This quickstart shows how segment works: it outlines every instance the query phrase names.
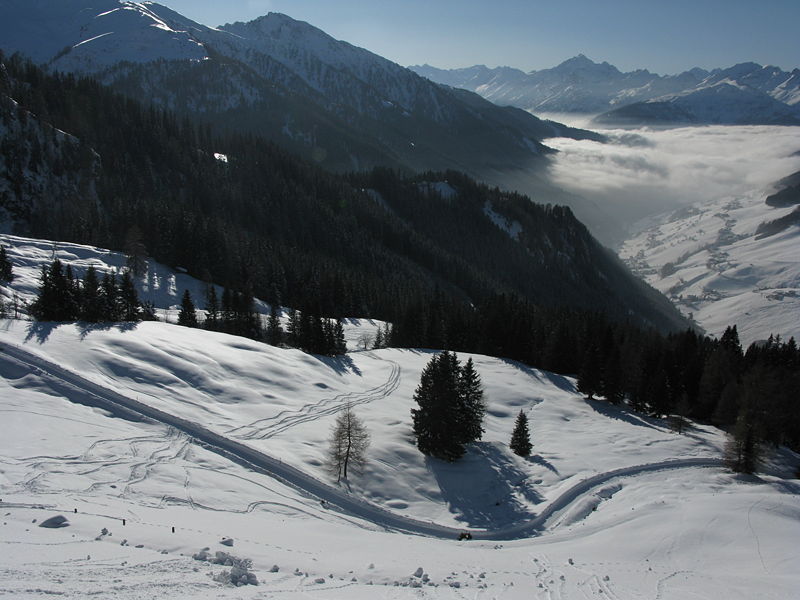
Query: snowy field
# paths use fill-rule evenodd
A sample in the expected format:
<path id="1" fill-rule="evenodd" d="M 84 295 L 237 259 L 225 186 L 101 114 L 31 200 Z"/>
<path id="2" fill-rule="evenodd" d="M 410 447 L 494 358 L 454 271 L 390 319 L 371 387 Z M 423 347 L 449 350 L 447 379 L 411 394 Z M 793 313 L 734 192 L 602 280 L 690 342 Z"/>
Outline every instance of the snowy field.
<path id="1" fill-rule="evenodd" d="M 340 359 L 316 357 L 239 338 L 159 323 L 106 327 L 0 321 L 0 594 L 15 598 L 317 598 L 321 599 L 426 598 L 580 599 L 797 598 L 800 524 L 800 484 L 792 478 L 800 457 L 781 451 L 757 477 L 735 476 L 715 464 L 725 440 L 715 428 L 696 425 L 680 436 L 662 423 L 575 394 L 573 380 L 495 358 L 472 355 L 483 382 L 487 401 L 486 434 L 454 465 L 424 458 L 412 445 L 410 412 L 413 392 L 432 351 L 392 349 L 351 353 Z M 128 420 L 91 406 L 90 388 L 119 394 L 198 425 L 294 467 L 315 485 L 289 485 L 209 450 L 178 429 L 148 420 Z M 339 408 L 350 402 L 373 436 L 364 472 L 338 488 L 324 470 L 328 435 Z M 422 536 L 341 509 L 329 489 L 362 500 L 400 516 L 482 534 L 497 533 L 494 540 Z M 212 559 L 218 551 L 251 561 L 259 586 L 235 587 L 225 581 L 231 566 L 199 560 L 205 548 Z M 528 460 L 513 455 L 506 446 L 519 410 L 529 415 L 534 451 Z M 67 518 L 70 526 L 48 530 L 37 525 L 56 514 Z M 502 533 L 538 520 L 542 523 L 524 537 Z M 83 246 L 69 249 L 82 261 L 98 255 Z"/>
<path id="2" fill-rule="evenodd" d="M 744 348 L 754 341 L 767 339 L 771 334 L 800 339 L 800 229 L 796 225 L 774 235 L 763 237 L 756 234 L 759 224 L 781 218 L 792 212 L 793 208 L 772 208 L 764 204 L 764 193 L 754 193 L 742 197 L 695 205 L 658 217 L 640 233 L 623 244 L 620 254 L 651 285 L 669 297 L 686 316 L 691 315 L 709 334 L 720 337 L 728 325 L 736 324 Z"/>

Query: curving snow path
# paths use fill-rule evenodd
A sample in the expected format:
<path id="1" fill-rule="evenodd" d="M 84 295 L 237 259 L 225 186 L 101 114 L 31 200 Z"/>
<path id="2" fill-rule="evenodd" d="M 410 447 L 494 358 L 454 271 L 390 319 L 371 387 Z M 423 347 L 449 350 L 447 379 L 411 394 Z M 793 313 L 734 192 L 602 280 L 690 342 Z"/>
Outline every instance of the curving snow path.
<path id="1" fill-rule="evenodd" d="M 55 388 L 81 392 L 84 403 L 133 420 L 150 419 L 184 432 L 203 446 L 249 468 L 272 477 L 306 494 L 313 496 L 350 515 L 363 519 L 383 528 L 419 535 L 449 539 L 456 538 L 465 529 L 449 527 L 419 520 L 392 513 L 378 506 L 354 497 L 287 464 L 276 458 L 212 431 L 198 424 L 167 413 L 122 395 L 14 345 L 0 342 L 0 360 L 25 367 L 51 382 Z M 497 540 L 517 539 L 541 534 L 550 520 L 579 498 L 598 486 L 615 478 L 632 476 L 661 470 L 723 466 L 723 460 L 715 458 L 686 458 L 626 467 L 594 475 L 582 480 L 563 492 L 534 518 L 511 526 L 495 530 L 471 530 L 474 539 Z M 66 394 L 70 399 L 75 394 Z"/>

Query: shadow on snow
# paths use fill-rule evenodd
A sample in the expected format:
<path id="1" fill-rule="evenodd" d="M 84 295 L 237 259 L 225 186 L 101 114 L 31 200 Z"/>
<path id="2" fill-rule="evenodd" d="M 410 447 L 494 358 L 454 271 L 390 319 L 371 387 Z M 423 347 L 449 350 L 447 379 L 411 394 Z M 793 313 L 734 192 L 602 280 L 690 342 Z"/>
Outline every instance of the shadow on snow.
<path id="1" fill-rule="evenodd" d="M 530 505 L 542 503 L 543 498 L 533 487 L 526 474 L 515 464 L 515 460 L 502 451 L 498 444 L 486 442 L 477 442 L 467 446 L 467 454 L 455 464 L 430 457 L 426 458 L 427 467 L 437 481 L 443 501 L 447 503 L 451 512 L 466 526 L 491 530 L 531 518 Z"/>

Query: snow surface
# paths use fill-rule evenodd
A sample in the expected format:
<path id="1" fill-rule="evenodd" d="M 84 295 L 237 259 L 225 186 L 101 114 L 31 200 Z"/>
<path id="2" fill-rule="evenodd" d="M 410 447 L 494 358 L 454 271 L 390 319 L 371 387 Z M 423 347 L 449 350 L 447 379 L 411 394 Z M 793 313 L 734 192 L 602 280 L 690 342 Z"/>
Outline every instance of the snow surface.
<path id="1" fill-rule="evenodd" d="M 129 598 L 501 598 L 791 598 L 800 587 L 796 540 L 800 530 L 799 484 L 784 477 L 799 457 L 781 452 L 758 477 L 736 477 L 718 467 L 687 467 L 653 471 L 639 467 L 681 459 L 718 459 L 724 437 L 716 429 L 695 424 L 685 436 L 670 432 L 664 423 L 576 395 L 573 380 L 497 358 L 472 355 L 485 387 L 488 408 L 484 439 L 470 448 L 464 460 L 452 465 L 422 457 L 410 437 L 411 396 L 432 350 L 359 351 L 334 360 L 267 346 L 237 337 L 158 323 L 103 327 L 0 320 L 0 340 L 31 359 L 21 363 L 14 353 L 0 352 L 0 541 L 5 553 L 0 568 L 0 593 L 19 599 L 49 596 Z M 387 530 L 204 448 L 179 431 L 156 422 L 126 420 L 73 401 L 85 401 L 85 390 L 53 375 L 51 364 L 117 393 L 193 422 L 290 464 L 315 479 L 334 485 L 324 468 L 326 441 L 338 408 L 351 401 L 373 435 L 367 466 L 340 489 L 398 514 L 459 528 L 498 529 L 548 514 L 539 536 L 511 541 L 436 539 Z M 261 585 L 238 589 L 217 580 L 228 567 L 192 559 L 205 548 L 249 559 Z M 510 453 L 506 444 L 519 409 L 529 414 L 535 455 L 525 460 Z M 71 526 L 44 530 L 37 523 L 62 513 Z M 88 260 L 90 249 L 70 246 L 70 251 Z"/>
<path id="2" fill-rule="evenodd" d="M 72 0 L 56 2 L 45 0 L 5 0 L 3 4 L 4 17 L 0 29 L 5 49 L 22 52 L 38 63 L 47 63 L 61 71 L 95 72 L 122 60 L 139 63 L 160 59 L 175 60 L 205 60 L 208 56 L 204 47 L 193 35 L 201 26 L 157 4 L 130 2 L 122 0 Z"/>
<path id="3" fill-rule="evenodd" d="M 655 223 L 625 243 L 620 252 L 621 256 L 654 287 L 670 297 L 684 314 L 690 315 L 710 334 L 720 336 L 728 325 L 736 324 L 741 341 L 746 346 L 754 341 L 767 339 L 771 334 L 778 334 L 787 340 L 790 336 L 800 340 L 800 263 L 797 256 L 800 245 L 800 227 L 792 226 L 775 235 L 763 237 L 755 234 L 760 223 L 774 220 L 792 212 L 792 208 L 771 208 L 764 203 L 764 194 L 753 193 L 743 197 L 724 199 L 680 209 L 655 219 Z"/>
<path id="4" fill-rule="evenodd" d="M 523 229 L 520 223 L 516 220 L 512 221 L 494 210 L 490 201 L 487 200 L 484 206 L 484 214 L 498 227 L 509 235 L 513 240 L 518 240 L 519 236 Z"/>

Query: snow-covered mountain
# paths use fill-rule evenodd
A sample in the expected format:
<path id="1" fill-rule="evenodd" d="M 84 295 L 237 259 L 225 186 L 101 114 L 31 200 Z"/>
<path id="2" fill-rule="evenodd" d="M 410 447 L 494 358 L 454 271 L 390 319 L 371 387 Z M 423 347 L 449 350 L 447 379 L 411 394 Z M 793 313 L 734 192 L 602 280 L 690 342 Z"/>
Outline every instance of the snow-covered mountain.
<path id="1" fill-rule="evenodd" d="M 203 27 L 160 5 L 114 0 L 69 0 L 62 2 L 47 0 L 5 0 L 3 8 L 4 17 L 0 29 L 1 48 L 8 52 L 19 51 L 38 63 L 47 64 L 58 70 L 95 73 L 120 61 L 145 62 L 156 60 L 207 60 L 208 52 L 194 35 Z"/>
<path id="2" fill-rule="evenodd" d="M 724 80 L 677 94 L 628 105 L 599 115 L 593 119 L 593 123 L 605 126 L 690 125 L 800 125 L 800 106 L 792 106 L 780 101 L 769 95 L 730 79 Z"/>
<path id="3" fill-rule="evenodd" d="M 800 243 L 800 219 L 793 203 L 765 203 L 763 192 L 742 197 L 721 199 L 710 203 L 693 205 L 653 219 L 651 224 L 622 246 L 620 254 L 633 270 L 670 298 L 684 314 L 691 317 L 711 335 L 720 336 L 728 324 L 737 323 L 743 344 L 766 339 L 772 334 L 800 339 L 800 264 L 797 259 L 797 250 Z"/>
<path id="4" fill-rule="evenodd" d="M 681 117 L 685 122 L 759 124 L 769 123 L 795 124 L 800 114 L 796 108 L 800 100 L 800 69 L 786 72 L 776 67 L 745 63 L 726 69 L 705 70 L 696 68 L 677 75 L 658 75 L 643 69 L 624 73 L 606 62 L 597 63 L 581 54 L 553 68 L 527 73 L 506 67 L 491 69 L 481 66 L 452 70 L 442 70 L 426 65 L 409 67 L 414 71 L 437 82 L 474 91 L 497 104 L 515 106 L 534 112 L 566 112 L 594 114 L 620 110 L 619 117 L 644 124 L 664 122 Z M 639 104 L 680 99 L 684 100 L 656 107 Z M 732 114 L 732 106 L 738 103 L 747 105 L 739 113 Z M 612 112 L 602 123 L 608 124 L 618 113 Z M 628 105 L 634 105 L 629 112 L 625 112 Z"/>
<path id="5" fill-rule="evenodd" d="M 248 23 L 235 23 L 216 28 L 204 26 L 156 3 L 121 0 L 36 0 L 32 2 L 10 0 L 0 27 L 0 48 L 8 53 L 19 52 L 52 69 L 90 74 L 130 96 L 203 118 L 221 128 L 260 133 L 328 167 L 350 171 L 380 164 L 423 170 L 455 168 L 470 172 L 540 164 L 548 150 L 539 140 L 553 136 L 598 136 L 537 119 L 533 116 L 440 87 L 402 67 L 368 51 L 336 40 L 313 26 L 274 12 Z"/>

